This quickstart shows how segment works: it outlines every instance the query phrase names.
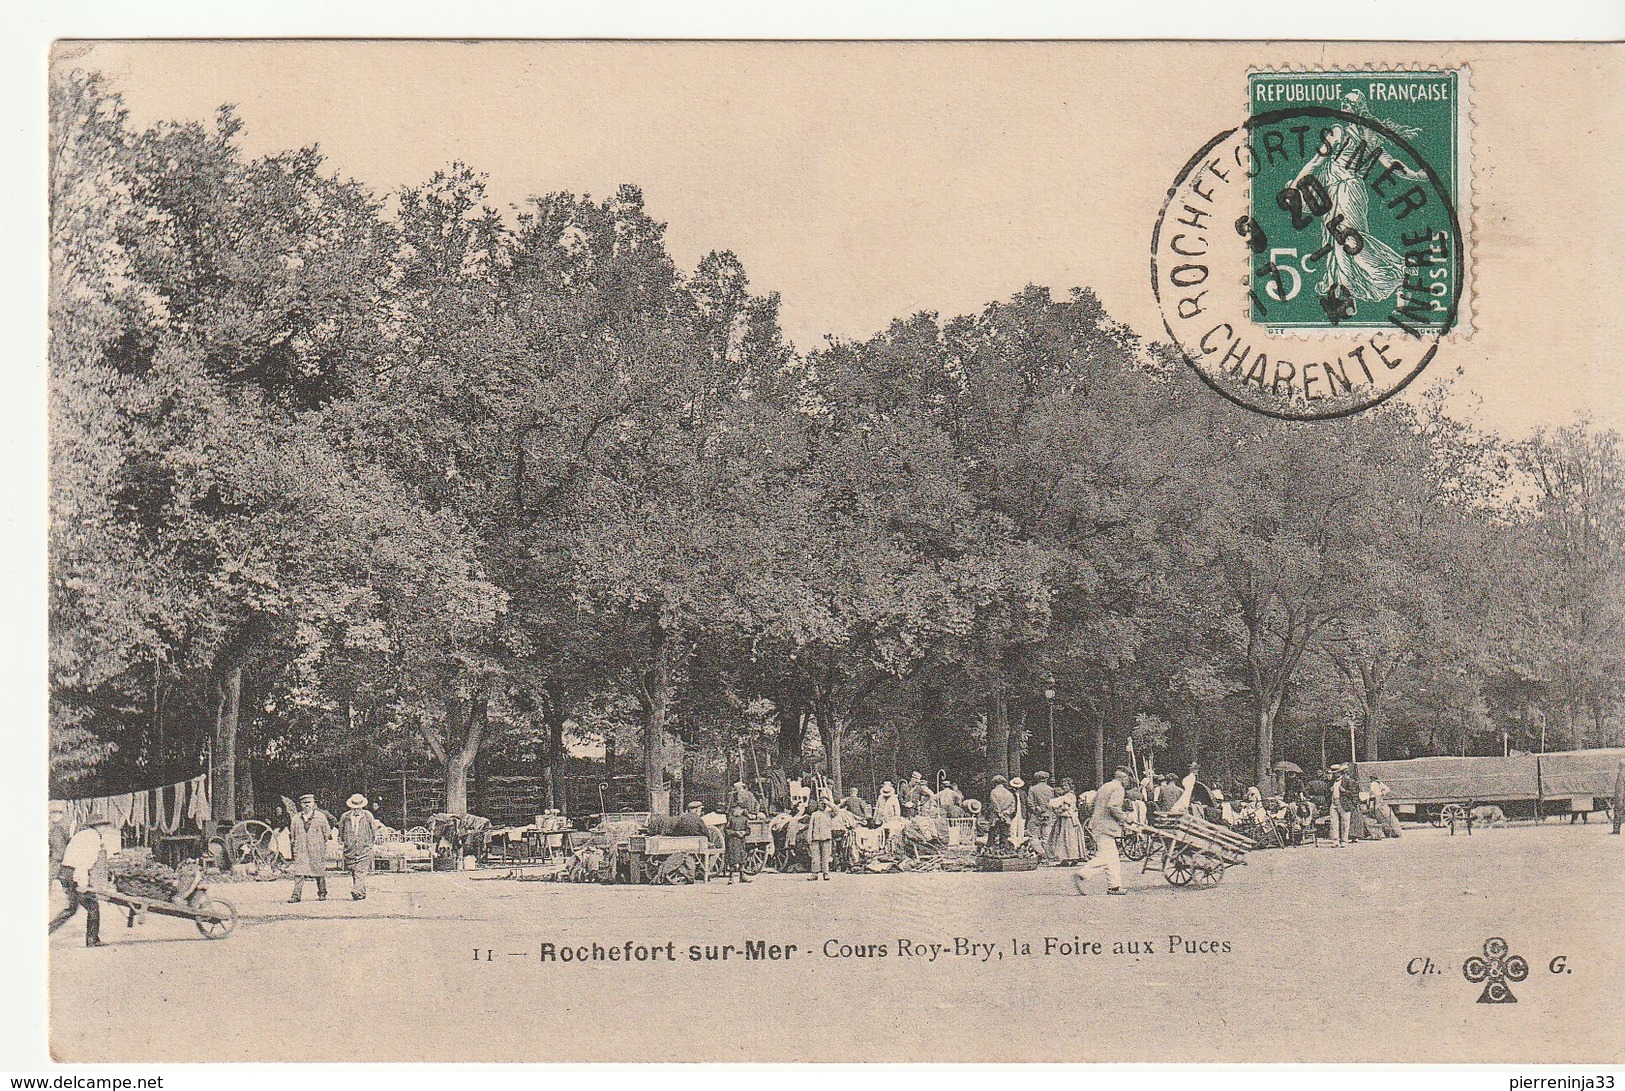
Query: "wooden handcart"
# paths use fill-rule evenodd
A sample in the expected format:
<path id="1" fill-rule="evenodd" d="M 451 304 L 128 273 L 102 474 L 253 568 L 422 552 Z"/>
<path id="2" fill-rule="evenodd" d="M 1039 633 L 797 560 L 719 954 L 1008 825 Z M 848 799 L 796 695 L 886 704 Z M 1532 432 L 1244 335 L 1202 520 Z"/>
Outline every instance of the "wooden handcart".
<path id="1" fill-rule="evenodd" d="M 708 837 L 699 835 L 642 835 L 629 838 L 629 849 L 632 861 L 633 882 L 654 882 L 661 866 L 667 857 L 679 853 L 686 853 L 695 858 L 697 882 L 706 882 L 720 866 L 722 850 L 712 845 Z"/>
<path id="2" fill-rule="evenodd" d="M 744 870 L 746 875 L 754 876 L 763 871 L 772 858 L 774 851 L 774 841 L 770 827 L 770 820 L 766 818 L 750 818 L 750 831 L 746 838 L 745 845 Z"/>
<path id="3" fill-rule="evenodd" d="M 1189 814 L 1173 816 L 1157 816 L 1150 825 L 1141 827 L 1142 834 L 1151 840 L 1142 865 L 1142 874 L 1158 863 L 1167 882 L 1177 886 L 1213 886 L 1220 882 L 1227 867 L 1246 863 L 1246 853 L 1256 846 L 1251 840 L 1232 830 Z"/>
<path id="4" fill-rule="evenodd" d="M 233 905 L 224 899 L 212 898 L 201 881 L 201 874 L 194 872 L 183 879 L 182 887 L 169 899 L 124 893 L 113 887 L 96 888 L 91 892 L 101 901 L 124 908 L 128 914 L 126 926 L 132 928 L 138 923 L 144 923 L 147 913 L 192 920 L 200 933 L 210 939 L 222 939 L 231 934 L 237 924 L 237 913 Z"/>

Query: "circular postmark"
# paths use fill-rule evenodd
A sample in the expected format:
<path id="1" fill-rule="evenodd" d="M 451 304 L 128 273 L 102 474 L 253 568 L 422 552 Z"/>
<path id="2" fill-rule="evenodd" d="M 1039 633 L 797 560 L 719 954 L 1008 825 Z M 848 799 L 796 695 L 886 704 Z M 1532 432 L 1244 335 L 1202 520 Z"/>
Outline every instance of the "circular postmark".
<path id="1" fill-rule="evenodd" d="M 1401 390 L 1424 370 L 1457 320 L 1464 277 L 1463 235 L 1447 185 L 1404 135 L 1366 114 L 1320 106 L 1266 112 L 1214 137 L 1189 159 L 1169 189 L 1152 237 L 1151 275 L 1164 326 L 1185 360 L 1210 387 L 1239 405 L 1276 418 L 1309 420 L 1339 417 L 1371 408 Z M 1301 316 L 1308 295 L 1315 318 L 1284 335 L 1271 324 L 1289 300 Z"/>

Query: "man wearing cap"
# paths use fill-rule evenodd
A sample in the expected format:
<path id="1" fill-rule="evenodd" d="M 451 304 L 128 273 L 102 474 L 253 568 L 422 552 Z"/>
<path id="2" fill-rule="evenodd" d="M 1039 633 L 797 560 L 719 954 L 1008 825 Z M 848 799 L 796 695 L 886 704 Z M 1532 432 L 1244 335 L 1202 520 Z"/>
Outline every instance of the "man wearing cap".
<path id="1" fill-rule="evenodd" d="M 373 869 L 373 852 L 377 837 L 377 822 L 367 809 L 369 800 L 360 793 L 355 793 L 347 801 L 347 811 L 339 820 L 338 831 L 343 850 L 344 867 L 352 874 L 352 900 L 365 900 L 367 893 L 367 874 Z"/>
<path id="2" fill-rule="evenodd" d="M 1029 815 L 1028 833 L 1042 855 L 1046 852 L 1054 825 L 1054 816 L 1052 804 L 1056 794 L 1047 771 L 1041 770 L 1034 773 L 1032 786 L 1028 789 L 1027 796 Z"/>
<path id="3" fill-rule="evenodd" d="M 1109 894 L 1124 894 L 1117 840 L 1121 837 L 1125 816 L 1123 808 L 1127 786 L 1133 781 L 1133 774 L 1126 766 L 1117 766 L 1113 776 L 1096 792 L 1090 826 L 1097 843 L 1097 854 L 1074 875 L 1074 883 L 1080 895 L 1086 893 L 1085 880 L 1095 872 L 1104 871 L 1107 877 Z"/>
<path id="4" fill-rule="evenodd" d="M 1010 825 L 1017 812 L 1017 803 L 1015 795 L 1008 786 L 1007 778 L 1002 775 L 995 775 L 992 780 L 992 787 L 989 793 L 988 804 L 990 827 L 990 844 L 1007 846 L 1010 842 Z"/>
<path id="5" fill-rule="evenodd" d="M 306 793 L 300 797 L 298 810 L 290 817 L 290 833 L 294 857 L 293 864 L 294 885 L 289 904 L 301 902 L 303 888 L 307 879 L 315 879 L 318 900 L 325 900 L 327 896 L 326 868 L 327 860 L 327 843 L 332 831 L 325 813 L 317 808 L 314 795 Z"/>
<path id="6" fill-rule="evenodd" d="M 47 933 L 56 931 L 83 908 L 86 914 L 86 947 L 104 946 L 99 934 L 100 915 L 98 898 L 92 893 L 93 887 L 110 883 L 106 837 L 114 831 L 113 821 L 105 815 L 97 815 L 68 842 L 61 861 L 60 872 L 64 886 L 68 890 L 69 903 L 66 909 L 51 921 Z"/>

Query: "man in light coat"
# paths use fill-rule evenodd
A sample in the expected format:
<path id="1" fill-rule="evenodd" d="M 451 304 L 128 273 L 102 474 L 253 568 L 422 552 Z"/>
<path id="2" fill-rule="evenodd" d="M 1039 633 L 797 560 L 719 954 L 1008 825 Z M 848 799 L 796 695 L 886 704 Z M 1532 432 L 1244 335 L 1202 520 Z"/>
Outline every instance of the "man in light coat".
<path id="1" fill-rule="evenodd" d="M 831 813 L 833 806 L 826 801 L 815 801 L 808 814 L 806 833 L 809 851 L 809 881 L 830 880 L 829 872 L 832 860 L 833 828 Z"/>
<path id="2" fill-rule="evenodd" d="M 326 868 L 327 862 L 327 844 L 332 830 L 325 813 L 317 808 L 315 798 L 311 793 L 300 796 L 299 807 L 290 817 L 290 833 L 292 844 L 294 885 L 289 904 L 302 901 L 302 892 L 307 879 L 315 879 L 318 901 L 325 900 L 327 896 Z"/>
<path id="3" fill-rule="evenodd" d="M 1127 787 L 1133 780 L 1133 774 L 1127 767 L 1119 766 L 1112 777 L 1095 794 L 1090 827 L 1097 843 L 1097 854 L 1074 875 L 1074 882 L 1079 894 L 1086 894 L 1085 881 L 1096 872 L 1105 871 L 1108 882 L 1107 893 L 1117 895 L 1124 894 L 1118 848 L 1118 840 L 1123 833 L 1124 807 Z"/>
<path id="4" fill-rule="evenodd" d="M 373 851 L 377 838 L 377 822 L 369 812 L 367 798 L 360 793 L 355 793 L 347 801 L 347 811 L 339 820 L 338 831 L 343 850 L 344 867 L 352 875 L 352 900 L 365 900 L 367 894 L 367 876 L 373 867 Z"/>

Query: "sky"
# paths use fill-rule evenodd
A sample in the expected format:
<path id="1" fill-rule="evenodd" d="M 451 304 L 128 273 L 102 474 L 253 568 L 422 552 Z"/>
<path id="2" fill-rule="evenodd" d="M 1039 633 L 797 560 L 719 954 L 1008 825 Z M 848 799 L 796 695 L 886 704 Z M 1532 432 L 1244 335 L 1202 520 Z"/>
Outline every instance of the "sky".
<path id="1" fill-rule="evenodd" d="M 1616 46 L 1100 43 L 679 43 L 175 42 L 61 43 L 55 62 L 99 69 L 123 92 L 136 122 L 208 118 L 221 103 L 237 104 L 251 155 L 318 143 L 335 170 L 383 192 L 421 181 L 456 159 L 485 172 L 499 208 L 555 190 L 606 196 L 624 181 L 639 184 L 678 264 L 691 269 L 709 249 L 735 251 L 759 292 L 779 291 L 785 332 L 805 352 L 829 334 L 862 338 L 917 310 L 967 314 L 1032 284 L 1093 287 L 1113 315 L 1144 335 L 1163 336 L 1149 282 L 1149 238 L 1165 192 L 1185 162 L 1209 137 L 1244 120 L 1249 67 L 1467 66 L 1471 109 L 1472 331 L 1441 346 L 1428 379 L 1461 369 L 1457 408 L 1508 436 L 1567 422 L 1584 409 L 1608 426 L 1625 429 L 1624 309 L 1613 273 L 1625 248 L 1625 207 L 1611 190 L 1625 169 L 1614 113 L 1625 78 L 1625 51 Z"/>

